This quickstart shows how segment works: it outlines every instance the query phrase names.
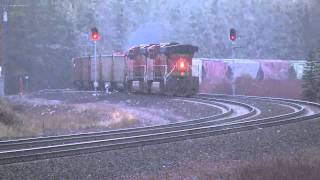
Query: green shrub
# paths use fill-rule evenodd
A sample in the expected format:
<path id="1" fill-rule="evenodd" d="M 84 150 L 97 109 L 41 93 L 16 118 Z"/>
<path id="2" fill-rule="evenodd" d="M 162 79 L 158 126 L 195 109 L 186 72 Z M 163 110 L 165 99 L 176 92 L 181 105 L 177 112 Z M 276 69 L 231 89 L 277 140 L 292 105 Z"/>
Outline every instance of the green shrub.
<path id="1" fill-rule="evenodd" d="M 0 123 L 1 123 L 7 126 L 11 126 L 18 123 L 19 122 L 19 118 L 17 114 L 14 111 L 7 101 L 3 100 L 5 99 L 0 99 Z"/>

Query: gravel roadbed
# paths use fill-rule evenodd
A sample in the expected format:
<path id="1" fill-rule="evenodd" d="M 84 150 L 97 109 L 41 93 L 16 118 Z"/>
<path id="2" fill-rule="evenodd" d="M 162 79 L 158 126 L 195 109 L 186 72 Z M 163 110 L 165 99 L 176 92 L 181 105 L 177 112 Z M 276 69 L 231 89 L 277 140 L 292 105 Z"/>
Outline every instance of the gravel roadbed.
<path id="1" fill-rule="evenodd" d="M 33 162 L 10 165 L 0 166 L 0 176 L 4 179 L 141 179 L 141 177 L 148 177 L 159 176 L 160 173 L 166 174 L 166 172 L 181 168 L 190 168 L 191 164 L 215 164 L 227 169 L 235 164 L 260 159 L 266 156 L 278 156 L 276 157 L 290 156 L 290 154 L 302 152 L 306 149 L 320 149 L 320 120 L 309 121 L 274 127 L 212 137 L 155 145 L 92 154 Z M 197 177 L 193 177 L 192 174 L 184 179 L 197 179 Z M 212 168 L 212 173 L 210 177 L 214 177 L 216 172 Z M 190 169 L 190 171 L 200 171 L 200 169 Z M 201 166 L 198 168 L 207 168 Z M 221 177 L 217 175 L 217 178 Z"/>

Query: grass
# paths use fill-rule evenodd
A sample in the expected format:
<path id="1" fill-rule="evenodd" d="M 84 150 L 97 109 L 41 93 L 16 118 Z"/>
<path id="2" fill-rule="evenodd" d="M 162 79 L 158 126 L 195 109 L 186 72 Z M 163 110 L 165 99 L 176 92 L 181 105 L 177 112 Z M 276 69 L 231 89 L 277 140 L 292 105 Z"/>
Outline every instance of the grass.
<path id="1" fill-rule="evenodd" d="M 23 135 L 25 131 L 21 128 L 23 124 L 22 118 L 20 114 L 15 112 L 12 106 L 5 100 L 4 99 L 0 99 L 0 137 L 10 137 L 21 136 Z"/>
<path id="2" fill-rule="evenodd" d="M 0 139 L 8 139 L 24 137 L 29 137 L 53 135 L 66 134 L 80 132 L 89 132 L 99 130 L 126 128 L 138 126 L 140 122 L 135 115 L 127 111 L 123 108 L 115 107 L 113 105 L 97 103 L 73 104 L 54 104 L 46 105 L 37 103 L 33 104 L 27 103 L 22 99 L 18 101 L 14 101 L 11 99 L 6 100 L 0 99 Z"/>
<path id="3" fill-rule="evenodd" d="M 15 124 L 17 124 L 21 122 L 18 114 L 15 112 L 14 111 L 7 101 L 0 99 L 0 123 L 7 126 L 11 126 Z"/>
<path id="4" fill-rule="evenodd" d="M 145 180 L 149 179 L 156 180 L 168 180 L 183 179 L 187 180 L 191 179 L 204 180 L 320 180 L 320 153 L 318 149 L 314 149 L 283 157 L 272 157 L 259 159 L 252 161 L 229 161 L 216 163 L 211 161 L 195 161 L 187 163 L 180 167 L 171 167 L 157 172 L 153 172 L 138 174 L 124 177 L 130 179 Z"/>
<path id="5" fill-rule="evenodd" d="M 109 123 L 109 127 L 112 128 L 118 128 L 129 127 L 133 127 L 139 123 L 139 120 L 135 118 L 135 116 L 130 113 L 124 111 L 120 109 L 121 110 L 113 110 L 111 113 L 111 121 Z"/>
<path id="6" fill-rule="evenodd" d="M 304 157 L 295 157 L 297 158 L 283 159 L 278 159 L 280 158 L 270 160 L 257 162 L 241 167 L 235 171 L 234 179 L 241 180 L 319 180 L 320 176 L 320 160 L 313 157 L 306 158 Z"/>

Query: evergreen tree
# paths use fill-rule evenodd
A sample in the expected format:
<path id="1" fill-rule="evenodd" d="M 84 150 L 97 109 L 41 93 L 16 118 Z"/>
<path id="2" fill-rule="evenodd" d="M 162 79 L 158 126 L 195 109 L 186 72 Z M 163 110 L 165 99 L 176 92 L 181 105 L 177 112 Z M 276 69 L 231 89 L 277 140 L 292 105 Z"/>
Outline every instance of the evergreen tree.
<path id="1" fill-rule="evenodd" d="M 124 48 L 125 40 L 126 26 L 127 22 L 125 21 L 127 21 L 124 13 L 125 3 L 123 0 L 117 0 L 114 5 L 113 9 L 115 13 L 113 18 L 114 34 L 113 40 L 114 38 L 113 46 L 113 50 L 116 51 L 120 51 L 118 52 L 124 51 L 123 46 Z"/>
<path id="2" fill-rule="evenodd" d="M 304 69 L 303 82 L 303 94 L 306 99 L 307 100 L 312 101 L 316 101 L 317 97 L 317 93 L 319 90 L 319 86 L 317 86 L 316 69 L 317 69 L 316 64 L 316 57 L 317 57 L 315 52 L 311 52 L 308 58 Z"/>
<path id="3" fill-rule="evenodd" d="M 74 57 L 75 51 L 74 53 L 75 38 L 73 28 L 73 24 L 67 20 L 63 14 L 65 11 L 57 7 L 56 1 L 47 0 L 43 0 L 39 4 L 37 0 L 31 0 L 21 3 L 26 7 L 19 9 L 11 9 L 10 14 L 10 20 L 8 23 L 8 35 L 6 45 L 7 55 L 6 66 L 6 75 L 7 79 L 6 83 L 6 92 L 10 94 L 13 93 L 17 93 L 19 85 L 17 77 L 27 75 L 30 77 L 30 88 L 33 90 L 47 88 L 62 88 L 69 87 L 71 83 L 71 79 L 69 78 L 71 75 L 71 58 Z"/>
<path id="4" fill-rule="evenodd" d="M 315 89 L 316 91 L 317 101 L 320 102 L 320 49 L 319 47 L 316 51 L 315 60 L 314 65 L 315 63 L 315 73 L 316 85 Z"/>

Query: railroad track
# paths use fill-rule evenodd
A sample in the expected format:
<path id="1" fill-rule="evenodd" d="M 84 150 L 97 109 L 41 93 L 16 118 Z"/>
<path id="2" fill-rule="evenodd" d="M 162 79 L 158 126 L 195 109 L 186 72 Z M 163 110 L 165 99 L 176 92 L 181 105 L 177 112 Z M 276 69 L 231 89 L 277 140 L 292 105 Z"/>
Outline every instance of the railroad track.
<path id="1" fill-rule="evenodd" d="M 192 101 L 197 103 L 201 103 L 221 109 L 221 113 L 215 115 L 189 120 L 184 122 L 148 127 L 126 129 L 102 132 L 88 133 L 59 136 L 25 139 L 6 141 L 0 141 L 0 165 L 15 163 L 77 155 L 105 151 L 171 142 L 205 137 L 251 130 L 254 129 L 280 125 L 312 119 L 320 117 L 320 104 L 301 101 L 272 98 L 266 98 L 254 97 L 217 95 L 205 94 L 200 94 L 189 99 L 181 99 L 184 101 Z M 237 102 L 241 98 L 246 99 L 263 101 L 277 105 L 284 106 L 291 109 L 291 113 L 286 113 L 279 115 L 262 118 L 257 118 L 264 111 L 245 103 Z"/>

